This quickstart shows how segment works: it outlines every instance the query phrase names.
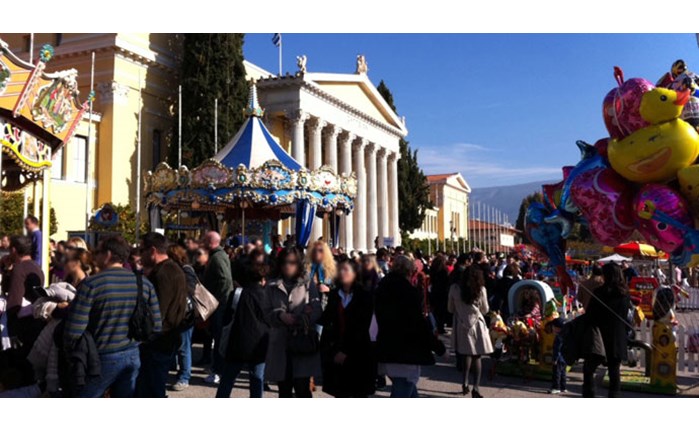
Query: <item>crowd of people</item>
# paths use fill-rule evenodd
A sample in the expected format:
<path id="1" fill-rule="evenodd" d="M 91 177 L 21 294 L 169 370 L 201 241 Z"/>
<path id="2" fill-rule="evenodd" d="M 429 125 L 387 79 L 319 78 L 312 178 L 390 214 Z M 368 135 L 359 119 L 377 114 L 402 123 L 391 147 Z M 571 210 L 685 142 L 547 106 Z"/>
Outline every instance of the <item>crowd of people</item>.
<path id="1" fill-rule="evenodd" d="M 216 397 L 230 397 L 236 380 L 244 370 L 249 374 L 249 397 L 262 397 L 269 384 L 276 384 L 279 397 L 312 397 L 317 387 L 334 397 L 366 397 L 390 383 L 391 397 L 416 397 L 422 367 L 435 364 L 435 356 L 447 353 L 440 337 L 451 326 L 451 346 L 462 374 L 462 394 L 479 398 L 483 358 L 495 352 L 487 324 L 490 310 L 506 319 L 515 311 L 508 308 L 508 291 L 520 278 L 535 277 L 540 268 L 536 262 L 513 255 L 487 256 L 477 250 L 459 256 L 438 253 L 427 258 L 418 251 L 410 254 L 401 248 L 379 249 L 375 255 L 332 249 L 321 239 L 302 250 L 290 236 L 284 243 L 278 235 L 267 250 L 260 240 L 242 245 L 211 230 L 198 240 L 191 237 L 174 242 L 159 233 L 147 233 L 134 245 L 117 235 L 107 236 L 92 250 L 80 237 L 52 244 L 50 279 L 45 281 L 40 265 L 41 236 L 36 218 L 28 217 L 27 235 L 0 238 L 2 354 L 0 365 L 0 396 L 166 397 L 168 390 L 187 391 L 192 374 L 194 341 L 203 343 L 199 364 L 209 366 L 208 384 L 217 385 Z M 619 367 L 626 354 L 628 295 L 626 280 L 629 268 L 610 264 L 593 268 L 590 278 L 580 284 L 578 299 L 587 311 L 585 335 L 580 338 L 578 356 L 585 359 L 583 394 L 594 397 L 594 371 L 603 363 L 609 367 L 611 397 L 619 394 Z M 552 393 L 565 391 L 566 368 L 561 319 L 551 323 L 556 336 Z M 536 294 L 525 295 L 518 315 L 540 321 L 543 305 Z M 203 290 L 217 304 L 204 315 L 197 305 Z M 169 374 L 176 368 L 177 380 L 168 386 Z"/>

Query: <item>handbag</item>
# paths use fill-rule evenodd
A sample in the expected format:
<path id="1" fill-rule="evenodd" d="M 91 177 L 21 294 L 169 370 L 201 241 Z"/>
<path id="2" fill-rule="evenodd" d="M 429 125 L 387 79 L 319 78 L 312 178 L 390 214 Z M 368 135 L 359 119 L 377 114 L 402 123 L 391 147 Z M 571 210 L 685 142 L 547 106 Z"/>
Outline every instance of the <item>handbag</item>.
<path id="1" fill-rule="evenodd" d="M 135 308 L 130 318 L 129 322 L 128 337 L 136 341 L 143 342 L 150 340 L 153 335 L 155 322 L 152 310 L 143 296 L 143 279 L 141 273 L 136 272 L 135 274 L 137 282 L 137 295 Z"/>
<path id="2" fill-rule="evenodd" d="M 318 334 L 314 327 L 310 327 L 306 317 L 302 317 L 303 323 L 301 326 L 292 329 L 288 340 L 287 349 L 288 352 L 295 355 L 311 355 L 319 351 L 320 342 Z"/>
<path id="3" fill-rule="evenodd" d="M 219 305 L 218 301 L 199 281 L 195 286 L 193 295 L 192 296 L 195 314 L 203 321 L 206 321 L 215 311 Z"/>
<path id="4" fill-rule="evenodd" d="M 307 316 L 302 315 L 302 324 L 291 329 L 289 335 L 287 345 L 287 351 L 292 354 L 299 355 L 311 355 L 319 351 L 320 343 L 318 333 L 315 328 L 310 326 Z M 306 292 L 306 304 L 310 303 L 308 289 Z"/>

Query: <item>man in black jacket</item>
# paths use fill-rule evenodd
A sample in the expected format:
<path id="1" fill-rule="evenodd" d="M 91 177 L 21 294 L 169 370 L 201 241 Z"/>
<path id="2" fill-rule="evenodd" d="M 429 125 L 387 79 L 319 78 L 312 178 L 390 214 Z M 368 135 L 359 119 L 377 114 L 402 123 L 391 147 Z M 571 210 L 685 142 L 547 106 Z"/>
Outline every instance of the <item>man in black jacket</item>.
<path id="1" fill-rule="evenodd" d="M 422 296 L 419 289 L 410 284 L 409 280 L 414 270 L 414 265 L 411 259 L 405 256 L 398 256 L 394 259 L 391 272 L 381 280 L 376 291 L 375 304 L 375 312 L 378 326 L 377 347 L 377 356 L 381 369 L 392 381 L 391 397 L 418 397 L 417 388 L 421 365 L 431 365 L 435 363 L 432 351 L 443 354 L 445 350 L 444 346 L 435 335 L 423 313 Z"/>

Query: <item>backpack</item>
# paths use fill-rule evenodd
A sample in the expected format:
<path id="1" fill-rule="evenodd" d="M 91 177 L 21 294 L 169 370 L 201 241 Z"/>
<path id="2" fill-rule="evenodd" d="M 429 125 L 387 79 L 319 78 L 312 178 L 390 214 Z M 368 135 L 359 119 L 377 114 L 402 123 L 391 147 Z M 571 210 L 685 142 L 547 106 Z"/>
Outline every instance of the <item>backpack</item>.
<path id="1" fill-rule="evenodd" d="M 135 308 L 129 321 L 129 326 L 128 337 L 135 341 L 142 342 L 150 340 L 153 335 L 155 322 L 153 312 L 143 296 L 143 281 L 141 273 L 136 272 L 135 274 L 137 281 L 137 296 Z"/>
<path id="2" fill-rule="evenodd" d="M 220 340 L 220 345 L 217 345 L 219 354 L 224 357 L 226 356 L 230 340 L 232 329 L 235 322 L 235 316 L 242 292 L 243 288 L 237 285 L 229 300 L 229 306 L 221 333 Z M 228 322 L 227 318 L 231 318 Z"/>

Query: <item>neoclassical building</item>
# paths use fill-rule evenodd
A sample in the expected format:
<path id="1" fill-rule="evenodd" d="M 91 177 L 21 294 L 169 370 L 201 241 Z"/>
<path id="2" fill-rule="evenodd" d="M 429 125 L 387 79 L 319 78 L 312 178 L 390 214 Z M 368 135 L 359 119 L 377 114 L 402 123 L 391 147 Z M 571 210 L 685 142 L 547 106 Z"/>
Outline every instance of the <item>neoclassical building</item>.
<path id="1" fill-rule="evenodd" d="M 276 76 L 250 63 L 246 63 L 249 77 L 257 80 L 260 102 L 266 111 L 265 121 L 271 132 L 299 163 L 309 168 L 316 168 L 327 164 L 340 173 L 356 172 L 359 188 L 353 213 L 341 218 L 340 247 L 372 252 L 379 246 L 390 243 L 396 246 L 400 244 L 400 233 L 398 219 L 398 199 L 397 164 L 399 157 L 399 140 L 408 134 L 404 119 L 398 117 L 388 105 L 367 76 L 366 60 L 358 55 L 355 73 L 343 74 L 306 72 L 306 57 L 299 58 L 299 70 L 295 75 Z M 312 238 L 326 237 L 328 221 L 317 219 L 314 224 Z M 289 222 L 281 222 L 280 232 L 285 233 L 294 230 Z"/>
<path id="2" fill-rule="evenodd" d="M 419 239 L 437 239 L 437 249 L 446 250 L 450 248 L 446 243 L 463 240 L 469 240 L 469 200 L 471 189 L 469 185 L 460 173 L 448 173 L 444 174 L 427 175 L 430 192 L 430 200 L 434 208 L 427 211 L 422 227 L 414 232 L 411 237 Z"/>

